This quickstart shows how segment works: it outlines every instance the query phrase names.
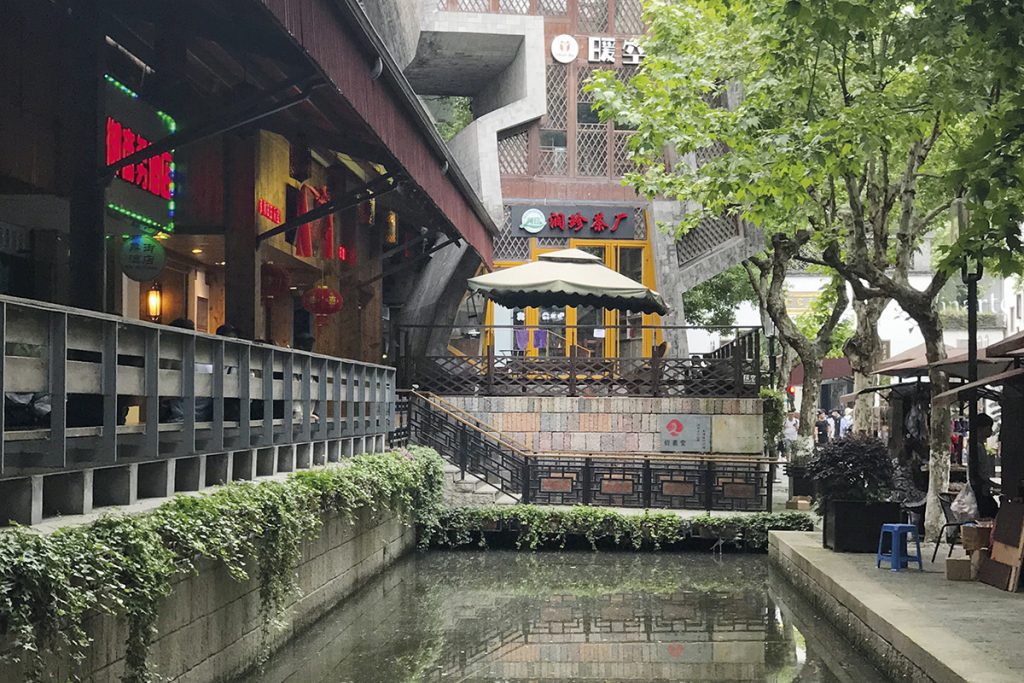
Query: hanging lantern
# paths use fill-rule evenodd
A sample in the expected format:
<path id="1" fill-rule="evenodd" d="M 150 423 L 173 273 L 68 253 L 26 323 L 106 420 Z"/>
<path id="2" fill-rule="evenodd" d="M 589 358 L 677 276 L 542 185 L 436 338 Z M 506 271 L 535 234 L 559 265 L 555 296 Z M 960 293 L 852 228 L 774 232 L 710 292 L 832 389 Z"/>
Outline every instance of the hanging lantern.
<path id="1" fill-rule="evenodd" d="M 162 287 L 160 283 L 156 281 L 147 293 L 147 313 L 149 318 L 154 322 L 159 322 L 162 316 Z"/>
<path id="2" fill-rule="evenodd" d="M 150 281 L 158 277 L 166 264 L 166 255 L 163 245 L 152 236 L 141 234 L 136 234 L 124 239 L 121 252 L 121 263 L 124 274 L 131 279 L 140 282 Z"/>
<path id="3" fill-rule="evenodd" d="M 393 211 L 388 211 L 386 214 L 386 223 L 385 242 L 392 245 L 397 244 L 398 236 L 397 214 Z"/>
<path id="4" fill-rule="evenodd" d="M 285 268 L 269 263 L 265 263 L 261 265 L 261 297 L 265 300 L 269 300 L 285 296 L 289 293 L 290 277 L 289 273 Z"/>
<path id="5" fill-rule="evenodd" d="M 371 198 L 363 202 L 358 205 L 358 220 L 360 225 L 374 225 L 376 217 L 375 206 L 375 199 Z"/>
<path id="6" fill-rule="evenodd" d="M 305 292 L 302 297 L 303 307 L 315 316 L 315 324 L 318 329 L 326 324 L 328 316 L 338 313 L 342 309 L 343 301 L 341 294 L 336 290 L 326 285 L 321 284 L 313 287 Z"/>

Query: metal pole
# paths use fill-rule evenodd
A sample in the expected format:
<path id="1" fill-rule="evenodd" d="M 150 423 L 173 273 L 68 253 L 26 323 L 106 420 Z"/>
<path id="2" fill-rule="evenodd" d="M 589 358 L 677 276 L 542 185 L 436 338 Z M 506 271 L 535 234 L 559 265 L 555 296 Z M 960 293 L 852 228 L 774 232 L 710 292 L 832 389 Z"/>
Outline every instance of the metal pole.
<path id="1" fill-rule="evenodd" d="M 978 379 L 977 334 L 978 284 L 984 270 L 979 259 L 977 263 L 977 272 L 968 272 L 969 257 L 964 260 L 961 273 L 962 278 L 968 289 L 968 383 L 975 383 Z M 967 392 L 969 448 L 967 463 L 968 480 L 977 497 L 988 492 L 988 484 L 981 479 L 979 471 L 979 459 L 981 452 L 981 445 L 976 438 L 977 430 L 977 397 L 974 388 Z"/>

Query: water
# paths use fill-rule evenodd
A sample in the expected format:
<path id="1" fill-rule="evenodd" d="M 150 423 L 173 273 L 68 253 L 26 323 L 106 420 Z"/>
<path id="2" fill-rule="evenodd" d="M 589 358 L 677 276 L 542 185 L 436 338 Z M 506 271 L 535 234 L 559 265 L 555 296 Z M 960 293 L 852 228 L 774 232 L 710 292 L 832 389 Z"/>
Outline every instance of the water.
<path id="1" fill-rule="evenodd" d="M 419 553 L 404 559 L 297 638 L 270 660 L 263 675 L 250 679 L 266 683 L 392 683 L 420 681 L 480 682 L 557 681 L 758 681 L 815 683 L 884 681 L 781 580 L 771 576 L 767 559 L 762 556 L 726 556 L 720 560 L 704 553 L 662 554 L 485 551 Z"/>

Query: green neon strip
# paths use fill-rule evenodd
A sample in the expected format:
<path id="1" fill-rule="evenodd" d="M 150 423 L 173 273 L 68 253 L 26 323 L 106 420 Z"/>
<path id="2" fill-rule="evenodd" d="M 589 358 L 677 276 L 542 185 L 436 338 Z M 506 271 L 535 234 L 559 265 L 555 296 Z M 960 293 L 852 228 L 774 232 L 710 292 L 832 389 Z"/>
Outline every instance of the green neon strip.
<path id="1" fill-rule="evenodd" d="M 174 221 L 163 224 L 148 217 L 114 203 L 108 203 L 107 208 L 112 211 L 144 226 L 149 227 L 158 232 L 173 233 L 174 229 Z"/>

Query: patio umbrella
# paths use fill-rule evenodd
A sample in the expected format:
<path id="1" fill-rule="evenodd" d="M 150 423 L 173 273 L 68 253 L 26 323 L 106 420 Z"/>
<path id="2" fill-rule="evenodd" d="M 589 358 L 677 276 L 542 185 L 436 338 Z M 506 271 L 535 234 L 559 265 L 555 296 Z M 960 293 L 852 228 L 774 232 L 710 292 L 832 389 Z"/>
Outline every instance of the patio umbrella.
<path id="1" fill-rule="evenodd" d="M 578 249 L 567 249 L 541 255 L 537 261 L 479 276 L 468 280 L 470 291 L 480 292 L 497 303 L 507 307 L 590 306 L 644 313 L 666 314 L 669 310 L 660 294 L 629 278 L 606 267 L 600 258 Z"/>
<path id="2" fill-rule="evenodd" d="M 977 362 L 978 380 L 1003 373 L 1012 368 L 1014 364 L 1014 360 L 1010 358 L 989 357 L 986 349 L 980 349 L 977 355 Z M 951 376 L 967 379 L 969 372 L 967 351 L 962 351 L 954 355 L 951 355 L 944 360 L 932 363 L 930 367 L 938 367 Z"/>

